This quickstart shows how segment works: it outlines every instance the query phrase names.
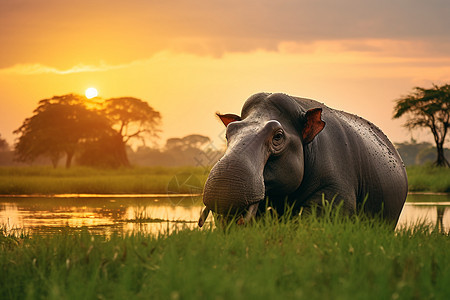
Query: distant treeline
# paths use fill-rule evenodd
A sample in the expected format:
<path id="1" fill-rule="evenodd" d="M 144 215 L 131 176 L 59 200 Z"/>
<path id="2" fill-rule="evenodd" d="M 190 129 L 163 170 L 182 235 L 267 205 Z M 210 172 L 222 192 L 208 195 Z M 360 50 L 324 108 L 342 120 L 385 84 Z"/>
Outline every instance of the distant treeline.
<path id="1" fill-rule="evenodd" d="M 216 145 L 208 137 L 194 134 L 186 136 L 182 138 L 174 138 L 168 139 L 164 147 L 160 148 L 154 148 L 146 146 L 142 146 L 134 150 L 128 146 L 126 150 L 131 165 L 138 166 L 196 166 L 205 167 L 212 166 L 224 153 L 223 145 Z M 436 159 L 436 149 L 431 143 L 423 142 L 421 143 L 411 142 L 395 144 L 406 166 L 421 165 L 434 162 Z M 0 137 L 0 166 L 24 166 L 29 164 L 14 161 L 14 154 L 6 142 Z M 74 158 L 74 164 L 79 165 L 101 167 L 108 167 L 107 156 L 102 158 L 102 152 L 99 152 L 99 156 L 95 156 L 83 157 L 82 153 Z M 33 162 L 33 165 L 52 165 L 50 158 L 41 157 Z M 445 148 L 445 156 L 450 158 L 450 149 Z"/>
<path id="2" fill-rule="evenodd" d="M 132 165 L 139 166 L 190 166 L 209 167 L 215 164 L 223 154 L 224 150 L 222 145 L 217 145 L 211 141 L 209 137 L 195 134 L 193 135 L 189 135 L 182 138 L 174 138 L 168 139 L 165 146 L 161 149 L 142 146 L 133 151 L 129 146 L 127 149 L 127 154 Z"/>
<path id="3" fill-rule="evenodd" d="M 74 94 L 69 94 L 39 101 L 38 106 L 31 117 L 25 119 L 22 125 L 13 132 L 19 136 L 14 145 L 10 145 L 0 136 L 0 165 L 8 166 L 21 165 L 52 165 L 56 167 L 64 162 L 67 168 L 73 165 L 108 168 L 127 167 L 132 165 L 141 166 L 196 166 L 208 168 L 218 160 L 222 153 L 222 145 L 215 145 L 208 137 L 196 134 L 192 134 L 181 138 L 169 138 L 163 147 L 157 148 L 142 146 L 134 150 L 130 147 L 132 139 L 143 142 L 158 139 L 158 135 L 161 115 L 144 101 L 131 97 L 112 98 L 105 100 L 98 98 L 89 100 L 82 96 Z"/>
<path id="4" fill-rule="evenodd" d="M 404 163 L 406 166 L 417 165 L 422 165 L 428 163 L 432 163 L 436 161 L 437 156 L 436 151 L 436 147 L 429 143 L 425 142 L 419 143 L 413 141 L 409 143 L 408 142 L 404 143 L 396 143 L 395 145 L 398 151 L 402 158 Z M 450 158 L 450 148 L 444 148 L 445 157 Z"/>
<path id="5" fill-rule="evenodd" d="M 131 147 L 127 146 L 126 150 L 128 158 L 131 164 L 135 166 L 190 166 L 209 167 L 215 164 L 224 152 L 223 145 L 217 145 L 210 140 L 210 138 L 202 135 L 193 134 L 180 138 L 170 138 L 162 148 L 154 148 L 146 146 L 141 146 L 134 150 Z M 52 165 L 51 159 L 47 157 L 41 157 L 37 159 L 32 163 L 19 162 L 14 160 L 14 152 L 0 135 L 0 166 L 15 166 L 38 165 Z M 90 149 L 90 151 L 81 151 L 74 159 L 74 165 L 100 167 L 110 167 L 109 161 L 110 157 L 102 151 L 95 151 L 95 149 Z M 90 152 L 89 156 L 83 155 Z M 60 158 L 63 162 L 64 157 Z"/>

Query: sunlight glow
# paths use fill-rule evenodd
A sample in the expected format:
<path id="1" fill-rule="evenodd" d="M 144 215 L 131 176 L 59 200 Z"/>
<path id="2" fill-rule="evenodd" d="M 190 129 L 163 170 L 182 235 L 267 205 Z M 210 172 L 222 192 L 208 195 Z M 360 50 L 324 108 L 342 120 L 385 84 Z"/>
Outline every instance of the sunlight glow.
<path id="1" fill-rule="evenodd" d="M 86 98 L 90 99 L 98 96 L 98 92 L 96 88 L 91 87 L 87 89 L 86 88 L 85 94 Z"/>

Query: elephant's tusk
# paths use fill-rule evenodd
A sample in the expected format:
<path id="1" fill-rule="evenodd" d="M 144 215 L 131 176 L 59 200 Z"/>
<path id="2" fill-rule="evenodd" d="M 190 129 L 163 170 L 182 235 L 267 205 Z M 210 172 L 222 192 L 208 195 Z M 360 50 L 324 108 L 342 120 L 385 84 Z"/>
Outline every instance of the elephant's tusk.
<path id="1" fill-rule="evenodd" d="M 255 203 L 251 205 L 250 205 L 244 217 L 241 216 L 237 222 L 238 225 L 242 225 L 247 223 L 253 218 L 257 215 L 256 214 L 258 207 L 259 203 Z"/>
<path id="2" fill-rule="evenodd" d="M 198 226 L 201 227 L 203 226 L 209 214 L 210 210 L 209 208 L 205 207 L 201 214 L 198 222 Z"/>
<path id="3" fill-rule="evenodd" d="M 244 218 L 245 223 L 249 222 L 251 219 L 255 217 L 258 209 L 259 203 L 259 202 L 251 205 L 248 209 L 248 211 Z"/>

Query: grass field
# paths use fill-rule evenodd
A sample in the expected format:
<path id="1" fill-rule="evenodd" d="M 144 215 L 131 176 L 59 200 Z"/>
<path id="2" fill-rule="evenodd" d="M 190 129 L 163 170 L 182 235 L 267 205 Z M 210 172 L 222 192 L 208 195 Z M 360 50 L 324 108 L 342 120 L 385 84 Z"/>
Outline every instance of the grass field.
<path id="1" fill-rule="evenodd" d="M 201 230 L 181 230 L 168 235 L 152 236 L 140 234 L 130 235 L 95 236 L 86 231 L 65 233 L 54 235 L 17 238 L 8 236 L 4 231 L 0 236 L 0 299 L 7 299 L 294 299 L 450 299 L 450 237 L 420 224 L 407 230 L 393 231 L 391 227 L 360 217 L 349 218 L 337 217 L 329 210 L 324 217 L 304 216 L 296 220 L 276 222 L 269 216 L 250 226 L 240 227 L 232 226 L 226 230 L 208 228 Z"/>
<path id="2" fill-rule="evenodd" d="M 200 193 L 209 171 L 199 167 L 145 167 L 114 169 L 100 169 L 81 167 L 70 168 L 72 169 L 44 167 L 0 167 L 0 194 L 124 194 L 158 194 L 170 192 L 189 193 Z M 181 184 L 188 179 L 187 184 Z"/>
<path id="3" fill-rule="evenodd" d="M 409 188 L 409 190 L 417 192 L 421 191 L 440 192 L 445 192 L 450 193 L 450 168 L 437 168 L 430 165 L 426 166 L 413 166 L 407 168 Z"/>
<path id="4" fill-rule="evenodd" d="M 192 192 L 198 193 L 203 186 L 208 174 L 209 169 L 197 167 L 141 167 L 117 169 L 98 169 L 82 167 L 75 167 L 70 169 L 45 167 L 0 167 L 0 193 L 9 195 L 16 194 L 154 194 L 167 193 L 168 189 L 173 192 L 188 193 Z M 407 168 L 409 185 L 409 190 L 417 192 L 450 192 L 450 168 L 436 168 L 429 166 L 416 166 Z M 192 174 L 194 176 L 185 184 L 181 183 Z M 174 185 L 177 179 L 179 186 Z M 198 188 L 191 189 L 197 185 Z"/>

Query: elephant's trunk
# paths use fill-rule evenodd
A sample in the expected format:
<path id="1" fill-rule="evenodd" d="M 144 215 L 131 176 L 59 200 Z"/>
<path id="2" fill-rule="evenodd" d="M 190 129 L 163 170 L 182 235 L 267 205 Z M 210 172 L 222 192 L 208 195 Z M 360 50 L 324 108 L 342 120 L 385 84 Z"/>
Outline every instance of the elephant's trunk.
<path id="1" fill-rule="evenodd" d="M 265 165 L 271 153 L 268 144 L 274 132 L 282 127 L 278 121 L 270 121 L 258 128 L 252 129 L 252 134 L 245 133 L 239 136 L 234 138 L 225 155 L 212 169 L 205 185 L 203 201 L 207 208 L 221 215 L 233 214 L 237 214 L 241 213 L 245 210 L 250 211 L 255 211 L 248 209 L 254 204 L 264 199 L 265 195 L 265 187 L 263 174 Z"/>
<path id="2" fill-rule="evenodd" d="M 203 200 L 206 207 L 222 215 L 238 213 L 244 210 L 254 203 L 264 199 L 265 189 L 263 175 L 263 170 L 256 170 L 248 161 L 231 159 L 225 156 L 212 169 L 205 186 Z"/>

